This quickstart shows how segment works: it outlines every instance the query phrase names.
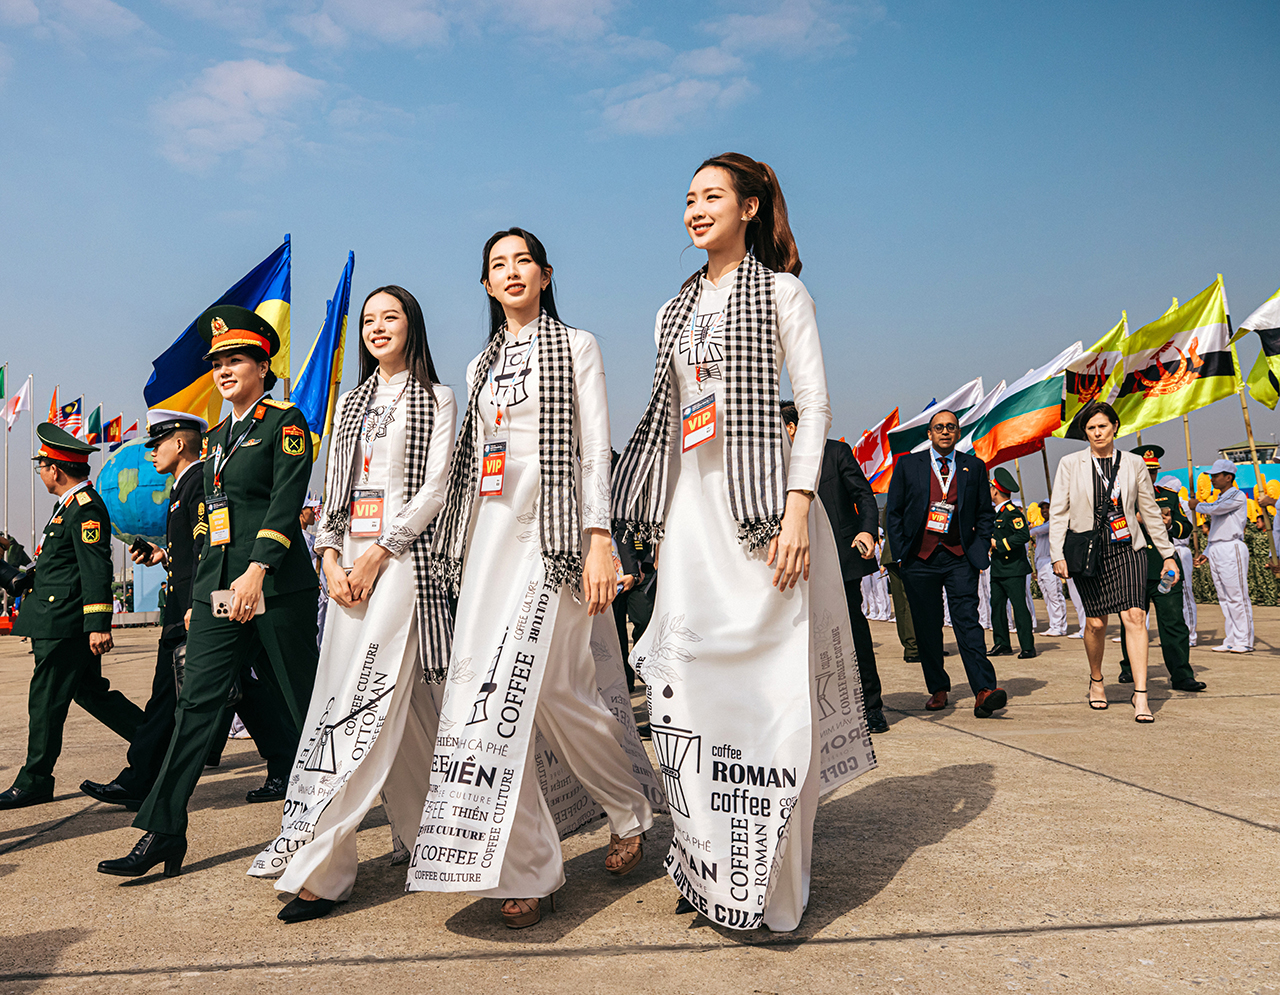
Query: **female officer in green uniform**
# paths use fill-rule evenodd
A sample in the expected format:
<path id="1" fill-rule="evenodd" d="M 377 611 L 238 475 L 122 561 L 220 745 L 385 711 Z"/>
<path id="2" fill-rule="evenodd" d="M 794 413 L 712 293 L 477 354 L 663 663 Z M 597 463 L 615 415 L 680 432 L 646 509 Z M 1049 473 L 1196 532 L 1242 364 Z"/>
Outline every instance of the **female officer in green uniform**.
<path id="1" fill-rule="evenodd" d="M 137 877 L 164 861 L 166 877 L 178 874 L 186 851 L 187 802 L 197 782 L 215 736 L 223 730 L 219 720 L 232 682 L 246 661 L 252 663 L 259 676 L 277 685 L 298 728 L 302 727 L 317 666 L 316 604 L 318 581 L 298 524 L 312 467 L 310 430 L 304 417 L 294 406 L 265 396 L 276 380 L 268 365 L 280 344 L 274 328 L 259 315 L 238 306 L 216 305 L 199 317 L 196 328 L 209 344 L 215 386 L 233 412 L 206 435 L 204 520 L 209 530 L 194 581 L 185 675 L 177 706 L 175 729 L 163 767 L 133 825 L 147 832 L 126 857 L 99 863 L 100 873 Z"/>

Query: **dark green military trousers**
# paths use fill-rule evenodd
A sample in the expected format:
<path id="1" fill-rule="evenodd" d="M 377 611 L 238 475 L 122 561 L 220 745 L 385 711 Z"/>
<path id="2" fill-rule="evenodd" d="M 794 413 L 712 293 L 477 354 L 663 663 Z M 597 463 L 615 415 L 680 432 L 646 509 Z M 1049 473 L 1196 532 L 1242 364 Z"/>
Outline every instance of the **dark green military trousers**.
<path id="1" fill-rule="evenodd" d="M 899 567 L 895 562 L 886 566 L 888 576 L 891 599 L 893 604 L 898 635 L 904 651 L 904 659 L 918 660 L 919 654 L 910 607 L 899 572 Z"/>
<path id="2" fill-rule="evenodd" d="M 225 734 L 222 716 L 230 688 L 244 661 L 269 660 L 269 666 L 257 676 L 276 685 L 297 729 L 302 729 L 311 696 L 318 660 L 317 637 L 317 591 L 313 588 L 267 598 L 264 612 L 245 624 L 213 616 L 210 602 L 194 602 L 182 688 L 179 694 L 173 734 L 160 772 L 133 824 L 143 830 L 185 836 L 187 825 L 187 805 L 216 737 Z"/>
<path id="3" fill-rule="evenodd" d="M 1006 606 L 1011 603 L 1021 652 L 1034 653 L 1034 623 L 1026 598 L 1026 576 L 998 577 L 992 575 L 990 579 L 991 587 L 990 607 L 994 649 L 1012 649 Z"/>
<path id="4" fill-rule="evenodd" d="M 65 721 L 72 701 L 127 741 L 131 741 L 144 718 L 144 711 L 117 690 L 113 690 L 101 671 L 101 657 L 91 652 L 88 633 L 59 639 L 32 638 L 35 666 L 29 690 L 29 725 L 27 758 L 14 783 L 16 788 L 41 792 L 54 789 L 53 770 L 62 748 Z"/>
<path id="5" fill-rule="evenodd" d="M 1158 593 L 1159 577 L 1147 581 L 1148 608 L 1154 607 L 1162 657 L 1173 684 L 1189 683 L 1196 680 L 1189 661 L 1190 633 L 1183 612 L 1183 582 L 1181 578 L 1167 594 Z M 1126 673 L 1131 672 L 1123 625 L 1121 631 L 1121 645 L 1122 649 L 1121 672 Z"/>

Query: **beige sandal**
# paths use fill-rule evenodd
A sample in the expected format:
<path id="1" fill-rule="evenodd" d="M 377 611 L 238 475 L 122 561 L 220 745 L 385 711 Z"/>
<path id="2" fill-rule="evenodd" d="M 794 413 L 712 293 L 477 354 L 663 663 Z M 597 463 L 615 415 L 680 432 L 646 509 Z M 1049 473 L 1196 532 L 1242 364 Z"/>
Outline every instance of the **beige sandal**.
<path id="1" fill-rule="evenodd" d="M 501 910 L 504 923 L 509 929 L 520 929 L 536 925 L 542 918 L 542 899 L 536 898 L 528 899 L 508 899 L 504 902 Z M 554 894 L 547 897 L 549 911 L 554 912 Z"/>
<path id="2" fill-rule="evenodd" d="M 624 839 L 615 834 L 611 834 L 611 839 L 605 865 L 605 870 L 616 876 L 624 876 L 635 868 L 641 860 L 643 855 L 642 841 L 646 839 L 646 834 L 642 834 Z M 609 867 L 609 859 L 621 856 L 622 862 L 614 867 Z"/>

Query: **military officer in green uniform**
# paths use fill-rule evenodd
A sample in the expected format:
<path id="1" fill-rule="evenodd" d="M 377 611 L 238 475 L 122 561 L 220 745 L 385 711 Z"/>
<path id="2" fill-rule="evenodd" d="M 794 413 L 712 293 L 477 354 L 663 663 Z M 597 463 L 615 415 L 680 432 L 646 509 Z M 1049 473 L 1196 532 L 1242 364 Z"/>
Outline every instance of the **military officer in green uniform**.
<path id="1" fill-rule="evenodd" d="M 302 728 L 318 663 L 316 608 L 319 584 L 298 524 L 312 468 L 311 436 L 304 415 L 290 404 L 272 399 L 265 393 L 276 383 L 268 361 L 280 348 L 277 333 L 265 319 L 241 306 L 215 305 L 197 319 L 197 329 L 210 346 L 205 358 L 212 361 L 214 384 L 233 411 L 206 435 L 204 520 L 207 531 L 194 582 L 184 678 L 177 705 L 175 727 L 161 771 L 133 824 L 146 832 L 127 856 L 98 864 L 100 873 L 137 877 L 163 861 L 166 877 L 179 873 L 186 850 L 187 806 L 215 737 L 224 731 L 220 719 L 232 682 L 246 661 L 281 692 L 295 727 Z"/>
<path id="2" fill-rule="evenodd" d="M 36 428 L 42 445 L 35 458 L 41 482 L 58 501 L 43 533 L 33 587 L 23 600 L 13 632 L 32 639 L 35 666 L 29 690 L 29 728 L 26 760 L 10 789 L 0 793 L 0 810 L 52 801 L 55 781 L 53 770 L 61 750 L 65 720 L 72 700 L 128 742 L 143 719 L 143 711 L 110 685 L 101 672 L 101 655 L 112 650 L 112 564 L 109 514 L 90 481 L 89 454 L 99 451 L 48 422 Z"/>
<path id="3" fill-rule="evenodd" d="M 1010 496 L 1020 490 L 1016 481 L 1006 468 L 996 468 L 991 483 L 991 495 L 996 514 L 993 532 L 990 574 L 991 588 L 991 618 L 994 646 L 988 656 L 1012 655 L 1006 605 L 1011 602 L 1020 646 L 1019 659 L 1033 658 L 1037 655 L 1034 643 L 1034 622 L 1027 603 L 1026 578 L 1032 571 L 1027 554 L 1030 532 L 1024 510 L 1010 501 Z"/>
<path id="4" fill-rule="evenodd" d="M 1147 589 L 1148 607 L 1154 606 L 1162 656 L 1174 689 L 1189 692 L 1204 691 L 1208 685 L 1197 680 L 1189 661 L 1190 634 L 1183 611 L 1183 577 L 1179 578 L 1166 594 L 1159 591 L 1163 562 L 1147 534 L 1146 523 L 1141 524 L 1147 539 L 1148 566 Z M 1166 488 L 1155 487 L 1156 500 L 1171 540 L 1188 538 L 1192 532 L 1192 525 L 1183 512 L 1179 494 Z M 1160 471 L 1160 460 L 1165 453 L 1161 446 L 1145 445 L 1132 450 L 1143 459 L 1151 475 L 1153 487 Z M 1132 683 L 1133 679 L 1127 655 L 1127 648 L 1122 628 L 1121 637 L 1122 653 L 1120 683 Z"/>

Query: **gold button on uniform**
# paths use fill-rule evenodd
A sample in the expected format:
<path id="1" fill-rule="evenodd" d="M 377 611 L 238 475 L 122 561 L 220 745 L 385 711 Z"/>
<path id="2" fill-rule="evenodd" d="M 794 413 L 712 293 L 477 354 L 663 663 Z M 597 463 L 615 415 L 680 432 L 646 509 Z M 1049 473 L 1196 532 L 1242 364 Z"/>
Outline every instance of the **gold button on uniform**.
<path id="1" fill-rule="evenodd" d="M 50 595 L 48 599 L 50 603 L 51 602 L 55 601 L 55 596 Z"/>

